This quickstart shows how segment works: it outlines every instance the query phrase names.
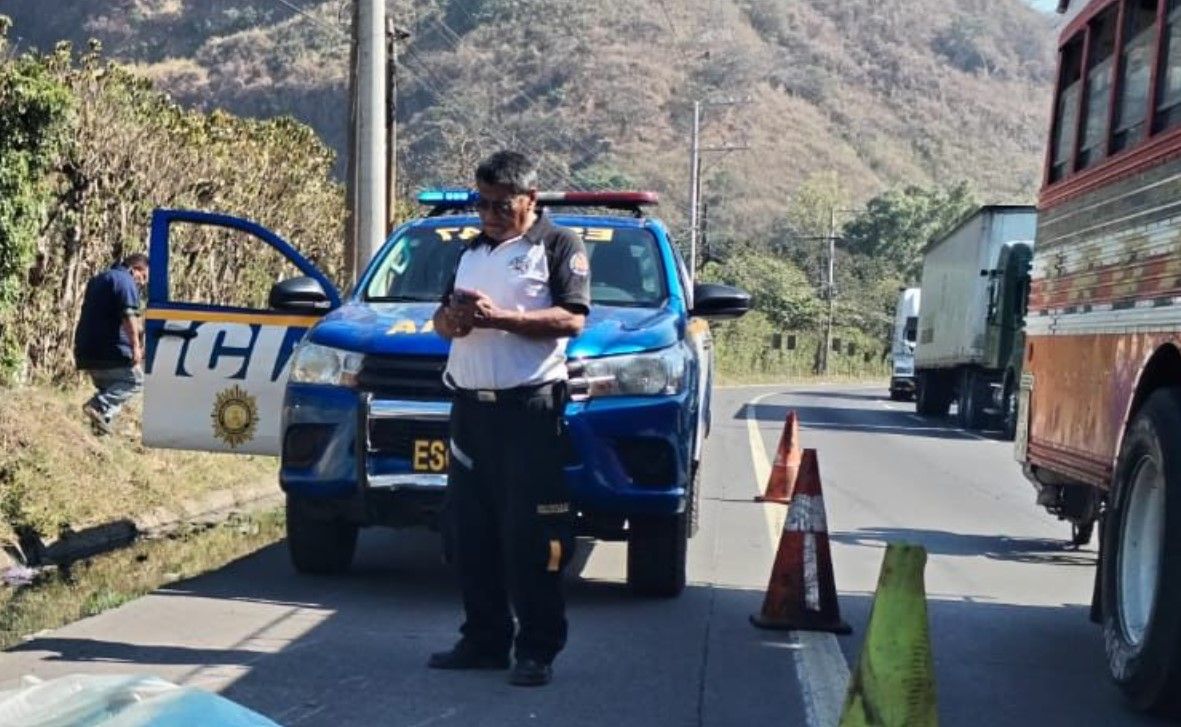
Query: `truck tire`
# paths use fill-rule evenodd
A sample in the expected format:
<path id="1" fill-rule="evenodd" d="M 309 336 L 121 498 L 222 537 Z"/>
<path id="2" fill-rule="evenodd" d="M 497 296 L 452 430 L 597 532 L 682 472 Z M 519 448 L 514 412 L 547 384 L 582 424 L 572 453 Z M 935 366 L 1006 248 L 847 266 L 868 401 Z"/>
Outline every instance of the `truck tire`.
<path id="1" fill-rule="evenodd" d="M 958 403 L 958 418 L 960 426 L 967 430 L 977 430 L 982 429 L 984 420 L 983 411 L 983 402 L 979 375 L 972 369 L 965 369 L 961 375 Z"/>
<path id="2" fill-rule="evenodd" d="M 629 520 L 629 538 L 627 554 L 627 582 L 633 593 L 639 596 L 669 598 L 678 596 L 684 590 L 686 579 L 687 545 L 690 513 L 688 507 L 683 513 L 670 516 L 649 516 L 637 517 Z"/>
<path id="3" fill-rule="evenodd" d="M 701 474 L 701 459 L 691 465 L 692 471 L 690 482 L 690 491 L 688 497 L 688 538 L 694 538 L 699 530 L 701 501 L 701 487 L 700 482 Z"/>
<path id="4" fill-rule="evenodd" d="M 346 572 L 350 566 L 354 555 L 358 532 L 358 526 L 317 508 L 316 503 L 288 494 L 286 510 L 287 545 L 290 559 L 295 570 L 301 573 L 325 575 Z"/>
<path id="5" fill-rule="evenodd" d="M 1173 715 L 1181 714 L 1181 579 L 1173 577 L 1181 566 L 1181 450 L 1175 445 L 1181 437 L 1181 388 L 1167 388 L 1153 392 L 1133 420 L 1125 436 L 1116 467 L 1110 505 L 1102 531 L 1101 566 L 1104 637 L 1110 674 L 1134 707 L 1143 710 Z"/>
<path id="6" fill-rule="evenodd" d="M 1018 418 L 1018 394 L 1016 390 L 1016 382 L 1014 377 L 1007 377 L 1004 386 L 1001 403 L 1001 427 L 1004 440 L 1009 441 L 1015 440 Z"/>
<path id="7" fill-rule="evenodd" d="M 947 385 L 946 378 L 941 371 L 918 371 L 917 379 L 916 411 L 920 416 L 931 417 L 946 417 L 950 405 L 950 396 Z"/>

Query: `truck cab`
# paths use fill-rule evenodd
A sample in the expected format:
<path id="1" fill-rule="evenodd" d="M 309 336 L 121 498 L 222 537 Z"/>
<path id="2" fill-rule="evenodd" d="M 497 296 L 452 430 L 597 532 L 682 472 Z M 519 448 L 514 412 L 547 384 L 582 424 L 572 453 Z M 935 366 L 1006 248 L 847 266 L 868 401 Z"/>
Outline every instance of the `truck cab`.
<path id="1" fill-rule="evenodd" d="M 436 526 L 447 486 L 450 393 L 442 379 L 450 343 L 433 331 L 431 319 L 464 245 L 479 233 L 475 191 L 429 190 L 418 197 L 430 212 L 395 229 L 347 295 L 341 295 L 323 273 L 274 233 L 243 219 L 179 210 L 157 210 L 153 219 L 151 251 L 155 268 L 148 295 L 144 439 L 149 446 L 279 455 L 279 484 L 287 496 L 288 551 L 298 572 L 335 573 L 349 568 L 360 527 Z M 664 225 L 644 212 L 657 198 L 651 193 L 542 193 L 538 203 L 556 224 L 574 229 L 585 241 L 590 261 L 592 304 L 585 330 L 567 346 L 571 399 L 567 407 L 566 473 L 581 535 L 628 542 L 628 583 L 639 594 L 669 596 L 684 589 L 687 540 L 695 525 L 702 444 L 709 431 L 714 356 L 708 321 L 735 318 L 749 310 L 750 296 L 726 285 L 694 285 Z M 173 299 L 170 228 L 179 223 L 231 228 L 284 255 L 296 271 L 272 286 L 264 308 L 244 309 Z"/>
<path id="2" fill-rule="evenodd" d="M 916 391 L 915 383 L 914 356 L 917 340 L 918 320 L 921 297 L 921 288 L 908 288 L 901 291 L 895 310 L 895 318 L 891 343 L 891 376 L 889 390 L 890 398 L 895 401 L 904 401 L 913 399 Z"/>

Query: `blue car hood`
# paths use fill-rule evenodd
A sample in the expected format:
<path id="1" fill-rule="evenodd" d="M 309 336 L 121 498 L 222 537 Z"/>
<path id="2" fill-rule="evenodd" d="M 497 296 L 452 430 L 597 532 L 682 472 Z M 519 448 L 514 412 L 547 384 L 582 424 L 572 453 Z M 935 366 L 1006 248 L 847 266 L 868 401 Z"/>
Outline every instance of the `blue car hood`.
<path id="1" fill-rule="evenodd" d="M 427 328 L 437 303 L 370 303 L 350 302 L 325 317 L 311 331 L 310 338 L 313 342 L 338 348 L 372 354 L 442 356 L 447 354 L 450 343 Z M 641 352 L 671 346 L 681 339 L 683 321 L 675 312 L 666 308 L 630 308 L 595 305 L 592 309 L 583 332 L 568 345 L 568 357 L 591 357 Z"/>

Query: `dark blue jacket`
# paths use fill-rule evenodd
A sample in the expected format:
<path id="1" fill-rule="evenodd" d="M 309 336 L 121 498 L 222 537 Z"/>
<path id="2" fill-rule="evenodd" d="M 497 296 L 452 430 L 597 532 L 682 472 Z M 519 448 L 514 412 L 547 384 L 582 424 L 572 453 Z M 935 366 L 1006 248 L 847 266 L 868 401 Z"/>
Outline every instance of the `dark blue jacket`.
<path id="1" fill-rule="evenodd" d="M 139 315 L 139 293 L 135 281 L 128 268 L 117 265 L 93 277 L 88 283 L 74 339 L 74 349 L 76 365 L 80 369 L 95 369 L 132 365 L 132 344 L 122 326 L 123 320 L 127 315 Z"/>

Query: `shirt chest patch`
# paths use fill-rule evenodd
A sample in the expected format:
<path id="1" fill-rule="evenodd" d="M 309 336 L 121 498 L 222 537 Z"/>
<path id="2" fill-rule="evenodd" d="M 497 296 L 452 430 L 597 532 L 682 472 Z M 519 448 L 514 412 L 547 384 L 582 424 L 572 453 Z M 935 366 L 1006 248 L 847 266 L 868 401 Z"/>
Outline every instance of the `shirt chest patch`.
<path id="1" fill-rule="evenodd" d="M 530 245 L 524 250 L 517 250 L 511 251 L 507 265 L 510 272 L 521 278 L 537 281 L 548 281 L 549 276 L 544 248 L 539 245 Z"/>

